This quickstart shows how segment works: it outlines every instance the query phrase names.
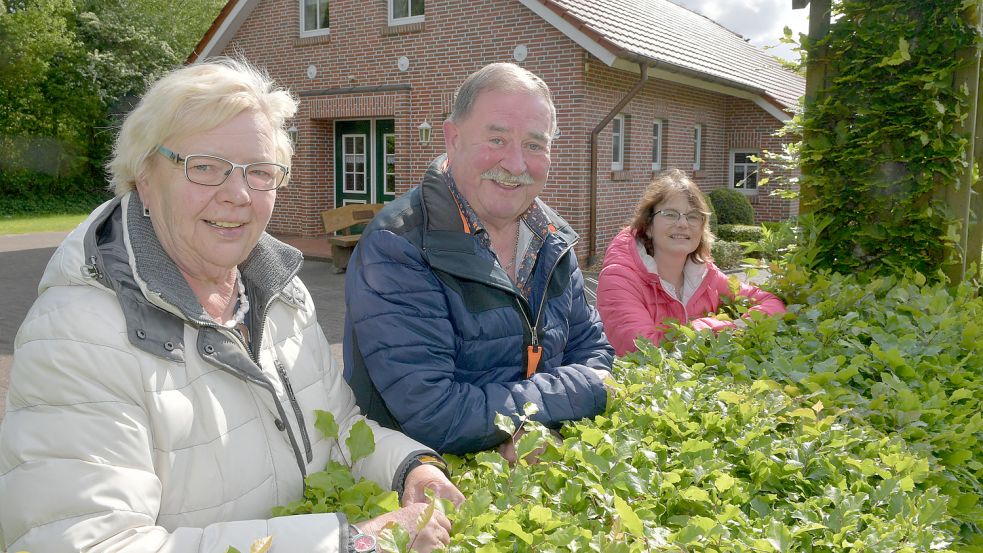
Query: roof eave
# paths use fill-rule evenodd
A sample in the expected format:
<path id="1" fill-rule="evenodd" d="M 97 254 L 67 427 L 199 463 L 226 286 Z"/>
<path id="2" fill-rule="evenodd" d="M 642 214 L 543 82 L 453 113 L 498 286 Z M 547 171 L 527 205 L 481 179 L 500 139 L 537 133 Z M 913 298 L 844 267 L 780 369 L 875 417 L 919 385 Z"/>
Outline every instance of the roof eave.
<path id="1" fill-rule="evenodd" d="M 622 70 L 639 73 L 639 64 L 648 64 L 651 77 L 750 100 L 778 120 L 784 122 L 792 118 L 791 108 L 770 95 L 764 89 L 681 66 L 672 64 L 627 50 L 607 39 L 571 15 L 568 11 L 549 0 L 519 0 L 519 2 L 538 15 L 592 55 L 610 67 Z"/>
<path id="2" fill-rule="evenodd" d="M 617 69 L 635 73 L 639 72 L 638 63 L 649 64 L 649 77 L 749 100 L 780 121 L 785 122 L 791 119 L 793 114 L 791 108 L 772 96 L 764 89 L 698 71 L 693 69 L 672 64 L 628 52 L 619 52 L 611 67 Z"/>
<path id="3" fill-rule="evenodd" d="M 193 51 L 186 60 L 186 64 L 192 64 L 198 61 L 219 55 L 225 48 L 256 6 L 260 0 L 229 0 L 220 12 L 202 38 L 195 47 Z"/>

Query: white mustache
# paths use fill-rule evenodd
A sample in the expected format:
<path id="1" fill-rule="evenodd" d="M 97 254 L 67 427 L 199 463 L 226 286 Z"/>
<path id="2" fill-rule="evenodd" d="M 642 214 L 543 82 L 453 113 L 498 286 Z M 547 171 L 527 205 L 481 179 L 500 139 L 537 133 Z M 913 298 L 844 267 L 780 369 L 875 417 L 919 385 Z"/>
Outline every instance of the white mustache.
<path id="1" fill-rule="evenodd" d="M 505 184 L 531 185 L 534 184 L 534 179 L 526 172 L 520 175 L 512 175 L 512 174 L 500 169 L 492 169 L 481 174 L 481 178 L 487 180 L 493 180 Z"/>

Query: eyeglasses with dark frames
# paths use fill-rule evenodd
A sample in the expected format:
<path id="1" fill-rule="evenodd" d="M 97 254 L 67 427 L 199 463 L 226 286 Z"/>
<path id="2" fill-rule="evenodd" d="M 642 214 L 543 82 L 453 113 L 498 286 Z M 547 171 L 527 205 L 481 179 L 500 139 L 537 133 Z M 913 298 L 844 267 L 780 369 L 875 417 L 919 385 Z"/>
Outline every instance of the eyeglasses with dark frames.
<path id="1" fill-rule="evenodd" d="M 706 219 L 706 214 L 699 211 L 692 211 L 684 214 L 674 209 L 662 209 L 654 212 L 653 217 L 658 216 L 675 225 L 683 216 L 689 225 L 702 225 Z"/>
<path id="2" fill-rule="evenodd" d="M 206 186 L 220 186 L 225 182 L 235 169 L 241 169 L 248 188 L 259 191 L 268 191 L 277 189 L 283 182 L 289 171 L 288 167 L 278 163 L 270 162 L 259 162 L 247 164 L 238 164 L 220 157 L 202 154 L 194 154 L 183 156 L 159 144 L 156 151 L 176 164 L 183 164 L 186 178 L 193 183 Z"/>

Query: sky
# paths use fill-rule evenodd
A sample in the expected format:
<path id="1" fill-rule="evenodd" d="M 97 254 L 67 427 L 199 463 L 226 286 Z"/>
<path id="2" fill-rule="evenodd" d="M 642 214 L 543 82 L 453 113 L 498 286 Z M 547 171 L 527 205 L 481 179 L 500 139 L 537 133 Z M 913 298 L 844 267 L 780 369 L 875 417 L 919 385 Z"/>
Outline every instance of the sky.
<path id="1" fill-rule="evenodd" d="M 741 35 L 757 47 L 776 46 L 766 52 L 793 61 L 798 61 L 798 56 L 792 49 L 792 45 L 781 44 L 779 40 L 783 35 L 783 28 L 788 25 L 796 38 L 799 33 L 808 33 L 808 8 L 792 10 L 792 0 L 670 0 L 675 3 L 708 17 L 725 27 Z"/>

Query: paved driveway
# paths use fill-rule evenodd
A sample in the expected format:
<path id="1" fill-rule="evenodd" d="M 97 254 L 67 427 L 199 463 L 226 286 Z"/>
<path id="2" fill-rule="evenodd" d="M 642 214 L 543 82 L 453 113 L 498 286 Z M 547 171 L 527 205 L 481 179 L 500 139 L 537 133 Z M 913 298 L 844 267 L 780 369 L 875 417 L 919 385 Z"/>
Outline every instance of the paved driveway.
<path id="1" fill-rule="evenodd" d="M 16 332 L 36 297 L 38 283 L 49 258 L 66 233 L 43 233 L 43 234 L 0 237 L 0 331 L 0 421 L 5 411 L 6 393 L 9 383 L 9 374 Z M 344 274 L 335 274 L 330 262 L 306 260 L 299 276 L 309 288 L 318 311 L 318 319 L 330 343 L 336 359 L 341 363 L 344 314 Z"/>

